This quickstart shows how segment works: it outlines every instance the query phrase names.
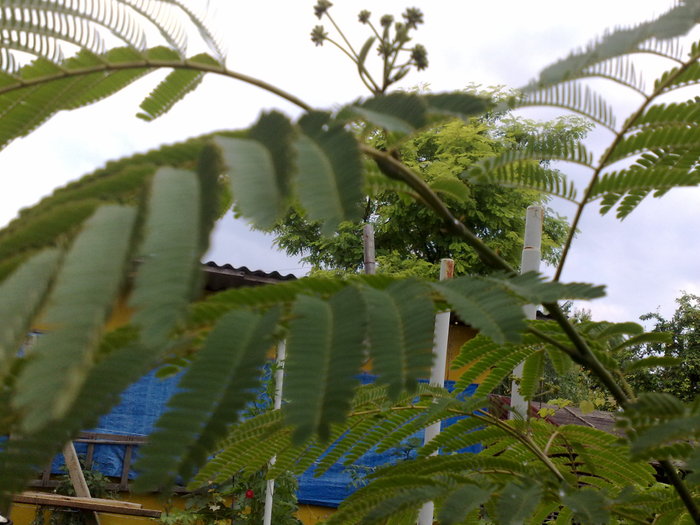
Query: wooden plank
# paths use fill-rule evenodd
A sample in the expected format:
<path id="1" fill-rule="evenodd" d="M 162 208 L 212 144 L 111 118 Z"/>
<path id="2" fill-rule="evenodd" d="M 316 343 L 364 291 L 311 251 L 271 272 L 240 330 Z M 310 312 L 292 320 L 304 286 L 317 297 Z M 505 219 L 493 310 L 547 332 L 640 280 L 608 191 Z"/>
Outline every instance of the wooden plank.
<path id="1" fill-rule="evenodd" d="M 95 444 L 93 443 L 89 443 L 87 447 L 87 452 L 85 462 L 85 466 L 87 470 L 91 470 L 92 468 L 94 456 L 94 452 Z"/>
<path id="2" fill-rule="evenodd" d="M 94 498 L 73 497 L 46 493 L 24 493 L 13 496 L 13 501 L 17 503 L 63 507 L 86 510 L 93 512 L 103 512 L 122 515 L 130 515 L 157 518 L 161 516 L 161 511 L 150 509 L 136 508 L 132 503 Z"/>
<path id="3" fill-rule="evenodd" d="M 30 498 L 40 498 L 49 497 L 53 500 L 57 501 L 72 502 L 76 500 L 87 499 L 87 498 L 77 498 L 73 496 L 69 496 L 60 494 L 32 491 L 24 491 L 18 495 L 20 496 Z M 90 502 L 93 502 L 111 506 L 139 509 L 143 508 L 142 503 L 126 502 L 118 500 L 102 498 L 89 498 Z"/>
<path id="4" fill-rule="evenodd" d="M 132 451 L 132 446 L 127 444 L 125 452 L 125 456 L 123 460 L 122 470 L 120 482 L 120 490 L 124 491 L 128 490 L 129 477 L 128 477 L 131 465 Z"/>
<path id="5" fill-rule="evenodd" d="M 64 457 L 69 476 L 74 489 L 77 496 L 89 499 L 91 495 L 88 487 L 81 467 L 78 458 L 73 442 L 70 441 L 64 445 L 63 452 Z M 90 512 L 85 515 L 88 525 L 100 525 L 100 520 L 97 512 Z"/>

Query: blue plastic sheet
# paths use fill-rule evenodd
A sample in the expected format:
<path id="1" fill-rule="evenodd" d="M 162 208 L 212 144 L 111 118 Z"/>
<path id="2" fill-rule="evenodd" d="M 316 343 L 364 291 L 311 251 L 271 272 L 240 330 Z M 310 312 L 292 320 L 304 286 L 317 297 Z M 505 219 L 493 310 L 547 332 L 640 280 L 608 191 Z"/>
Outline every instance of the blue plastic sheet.
<path id="1" fill-rule="evenodd" d="M 147 436 L 154 428 L 156 422 L 166 408 L 167 401 L 177 390 L 179 376 L 162 379 L 158 378 L 151 372 L 132 385 L 122 394 L 120 403 L 108 414 L 100 418 L 98 426 L 88 431 L 94 432 L 135 436 Z M 313 466 L 299 477 L 298 499 L 300 503 L 336 507 L 361 484 L 361 475 L 377 468 L 416 455 L 408 447 L 403 447 L 379 454 L 371 451 L 355 462 L 353 467 L 347 468 L 338 463 L 320 477 L 315 477 Z M 108 476 L 121 476 L 126 446 L 97 444 L 94 449 L 94 461 L 93 468 Z M 63 458 L 60 454 L 55 459 L 52 466 L 53 473 L 62 473 Z M 372 383 L 376 377 L 369 374 L 363 374 L 358 377 L 361 384 Z M 86 444 L 76 443 L 77 454 L 86 453 Z M 462 395 L 471 396 L 478 385 L 472 385 Z M 443 427 L 453 424 L 458 418 L 453 418 L 443 422 Z M 481 450 L 481 446 L 475 446 L 465 450 L 469 452 L 477 452 Z M 422 431 L 409 438 L 419 438 L 422 443 L 423 433 Z M 454 386 L 454 382 L 448 381 L 445 385 L 450 391 Z M 136 477 L 132 471 L 130 477 Z"/>

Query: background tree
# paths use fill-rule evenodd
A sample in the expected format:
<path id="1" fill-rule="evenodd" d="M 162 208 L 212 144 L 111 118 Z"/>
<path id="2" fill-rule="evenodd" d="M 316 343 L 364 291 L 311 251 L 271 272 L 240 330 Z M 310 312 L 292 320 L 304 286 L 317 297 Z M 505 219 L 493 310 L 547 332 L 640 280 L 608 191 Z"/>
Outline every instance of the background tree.
<path id="1" fill-rule="evenodd" d="M 524 148 L 535 137 L 563 140 L 579 140 L 585 135 L 590 126 L 581 119 L 573 117 L 543 123 L 501 115 L 464 120 L 454 120 L 425 131 L 400 144 L 398 154 L 404 163 L 418 172 L 429 185 L 442 196 L 456 215 L 487 244 L 514 267 L 518 267 L 522 248 L 524 227 L 524 209 L 533 204 L 546 205 L 550 197 L 537 191 L 471 183 L 465 175 L 466 171 L 477 162 L 510 149 Z M 439 261 L 443 258 L 454 258 L 456 275 L 487 273 L 488 268 L 479 258 L 477 252 L 455 234 L 447 230 L 441 220 L 401 186 L 388 188 L 382 183 L 372 188 L 371 183 L 380 179 L 378 174 L 370 180 L 370 193 L 365 202 L 362 221 L 341 223 L 336 234 L 330 237 L 322 234 L 320 223 L 308 221 L 297 207 L 272 229 L 280 248 L 312 265 L 313 271 L 328 270 L 353 273 L 361 268 L 363 259 L 362 228 L 364 223 L 373 223 L 379 273 L 388 273 L 436 278 L 439 273 Z M 554 266 L 558 260 L 567 230 L 567 222 L 548 208 L 543 230 L 543 259 Z M 378 129 L 362 132 L 372 144 L 380 148 L 386 148 L 387 134 Z M 558 172 L 552 168 L 552 176 L 558 176 Z"/>
<path id="2" fill-rule="evenodd" d="M 628 380 L 632 387 L 641 392 L 662 392 L 669 393 L 685 401 L 692 401 L 700 392 L 700 296 L 685 292 L 676 300 L 677 309 L 669 320 L 657 313 L 648 313 L 641 317 L 642 321 L 654 321 L 653 331 L 670 335 L 668 342 L 653 342 L 638 346 L 630 350 L 630 357 L 637 359 L 649 358 L 658 360 L 658 365 L 667 365 L 643 370 L 634 370 L 629 373 Z"/>

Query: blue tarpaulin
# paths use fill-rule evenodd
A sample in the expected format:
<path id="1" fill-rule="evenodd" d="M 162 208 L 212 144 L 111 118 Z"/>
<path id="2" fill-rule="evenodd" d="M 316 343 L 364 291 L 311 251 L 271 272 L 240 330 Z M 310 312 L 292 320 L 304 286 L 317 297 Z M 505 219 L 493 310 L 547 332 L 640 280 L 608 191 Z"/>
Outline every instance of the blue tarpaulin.
<path id="1" fill-rule="evenodd" d="M 162 379 L 155 377 L 155 373 L 150 373 L 132 385 L 122 394 L 120 403 L 108 414 L 100 418 L 98 426 L 88 431 L 102 433 L 135 436 L 146 436 L 151 433 L 160 415 L 165 411 L 167 401 L 177 390 L 178 376 Z M 300 503 L 335 507 L 355 490 L 361 480 L 357 476 L 370 471 L 380 466 L 390 464 L 414 455 L 408 446 L 381 453 L 369 452 L 354 462 L 354 466 L 349 469 L 338 462 L 320 477 L 314 477 L 313 466 L 300 476 L 298 497 Z M 123 445 L 101 445 L 95 445 L 93 457 L 94 461 L 93 468 L 109 476 L 120 476 L 122 471 L 125 449 Z M 53 473 L 62 473 L 63 458 L 60 454 L 54 461 L 52 468 Z M 374 375 L 362 374 L 358 379 L 363 384 L 374 382 Z M 85 453 L 86 447 L 85 443 L 75 443 L 78 454 Z M 468 396 L 472 395 L 477 385 L 472 385 L 463 394 Z M 443 422 L 443 427 L 455 423 L 457 417 Z M 454 382 L 448 381 L 445 385 L 450 391 L 454 386 Z M 422 443 L 423 431 L 409 438 L 419 438 Z M 481 447 L 476 446 L 466 450 L 472 452 L 478 452 Z M 136 476 L 132 471 L 130 478 Z"/>

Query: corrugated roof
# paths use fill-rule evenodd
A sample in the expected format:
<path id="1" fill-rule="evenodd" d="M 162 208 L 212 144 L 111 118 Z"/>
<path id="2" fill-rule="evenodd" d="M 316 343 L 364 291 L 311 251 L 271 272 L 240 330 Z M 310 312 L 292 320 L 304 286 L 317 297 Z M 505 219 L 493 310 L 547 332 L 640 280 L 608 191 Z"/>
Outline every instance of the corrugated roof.
<path id="1" fill-rule="evenodd" d="M 290 274 L 283 275 L 276 271 L 270 272 L 266 272 L 262 270 L 251 270 L 245 266 L 238 267 L 234 267 L 230 264 L 219 265 L 212 260 L 203 264 L 203 270 L 205 274 L 205 289 L 209 291 L 218 291 L 245 286 L 251 286 L 289 281 L 297 279 L 296 275 Z"/>

